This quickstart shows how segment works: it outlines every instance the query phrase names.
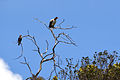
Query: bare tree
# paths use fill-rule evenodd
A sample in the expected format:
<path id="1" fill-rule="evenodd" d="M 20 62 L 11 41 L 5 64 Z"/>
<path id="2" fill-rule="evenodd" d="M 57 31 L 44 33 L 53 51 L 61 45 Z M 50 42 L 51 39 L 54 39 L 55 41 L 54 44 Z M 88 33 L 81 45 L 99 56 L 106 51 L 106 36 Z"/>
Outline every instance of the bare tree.
<path id="1" fill-rule="evenodd" d="M 69 35 L 63 32 L 61 33 L 56 34 L 55 35 L 54 30 L 60 29 L 61 30 L 66 30 L 76 28 L 72 26 L 73 27 L 69 27 L 65 28 L 61 27 L 61 24 L 64 23 L 65 20 L 63 18 L 63 21 L 55 27 L 53 28 L 49 28 L 46 23 L 45 23 L 41 21 L 37 18 L 33 18 L 44 25 L 51 33 L 53 37 L 54 41 L 53 40 L 54 44 L 55 45 L 49 47 L 52 47 L 52 52 L 48 53 L 49 45 L 48 41 L 46 39 L 46 45 L 47 43 L 46 49 L 42 54 L 42 52 L 38 44 L 37 43 L 37 42 L 34 36 L 32 36 L 29 34 L 29 30 L 26 36 L 25 34 L 22 38 L 26 38 L 31 41 L 34 45 L 34 47 L 35 45 L 37 49 L 33 51 L 36 51 L 39 55 L 41 58 L 40 65 L 37 73 L 33 74 L 29 64 L 27 61 L 26 57 L 24 57 L 24 62 L 20 62 L 23 64 L 27 65 L 28 68 L 32 76 L 32 77 L 27 78 L 26 80 L 30 79 L 31 80 L 35 80 L 39 77 L 38 76 L 42 69 L 42 64 L 45 62 L 51 61 L 52 59 L 54 66 L 53 64 L 53 69 L 50 74 L 49 79 L 50 80 L 53 73 L 54 71 L 57 77 L 58 76 L 56 68 L 57 67 L 61 69 L 62 69 L 59 64 L 56 63 L 56 58 L 55 60 L 56 55 L 56 51 L 55 47 L 56 48 L 58 44 L 62 43 L 67 44 L 71 44 L 76 46 L 76 45 L 75 43 Z M 17 59 L 23 56 L 23 46 L 21 42 L 21 44 L 22 52 L 20 56 L 18 57 L 17 58 Z M 59 39 L 62 38 L 62 40 Z"/>

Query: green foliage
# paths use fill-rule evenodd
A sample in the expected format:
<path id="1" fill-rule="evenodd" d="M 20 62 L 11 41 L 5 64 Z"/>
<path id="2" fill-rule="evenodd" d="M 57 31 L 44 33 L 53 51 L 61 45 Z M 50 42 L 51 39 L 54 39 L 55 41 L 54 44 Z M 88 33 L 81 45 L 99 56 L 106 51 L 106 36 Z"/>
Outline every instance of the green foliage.
<path id="1" fill-rule="evenodd" d="M 55 76 L 54 75 L 53 80 L 58 80 L 58 78 L 59 77 Z"/>
<path id="2" fill-rule="evenodd" d="M 119 60 L 118 53 L 115 51 L 114 50 L 112 54 L 108 53 L 109 52 L 105 50 L 104 52 L 99 52 L 98 54 L 96 51 L 93 57 L 93 60 L 91 60 L 87 57 L 83 57 L 81 61 L 82 63 L 82 64 L 78 72 L 79 79 L 82 80 L 99 80 L 97 79 L 102 80 L 120 80 L 120 63 L 115 63 L 120 61 Z"/>
<path id="3" fill-rule="evenodd" d="M 120 80 L 120 62 L 119 64 L 120 57 L 119 57 L 117 52 L 115 51 L 111 52 L 113 53 L 108 53 L 108 51 L 106 50 L 102 52 L 98 52 L 98 54 L 96 51 L 93 57 L 93 59 L 91 59 L 88 57 L 82 57 L 81 61 L 81 65 L 79 67 L 78 63 L 79 63 L 78 61 L 77 66 L 73 65 L 72 61 L 68 61 L 68 60 L 67 58 L 67 63 L 68 63 L 66 67 L 64 68 L 66 69 L 60 70 L 59 75 L 60 73 L 59 78 L 61 80 Z M 77 68 L 78 66 L 79 68 L 79 69 Z"/>

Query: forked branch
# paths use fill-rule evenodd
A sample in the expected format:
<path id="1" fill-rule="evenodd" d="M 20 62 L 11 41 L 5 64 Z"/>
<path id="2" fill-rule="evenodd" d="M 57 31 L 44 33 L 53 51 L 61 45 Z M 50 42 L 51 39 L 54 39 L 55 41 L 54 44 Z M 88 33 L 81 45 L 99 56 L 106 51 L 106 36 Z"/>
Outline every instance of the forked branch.
<path id="1" fill-rule="evenodd" d="M 55 59 L 56 55 L 55 56 L 56 52 L 55 49 L 59 43 L 71 44 L 76 46 L 75 42 L 73 41 L 71 37 L 63 32 L 64 33 L 55 34 L 53 30 L 59 29 L 63 30 L 61 29 L 65 30 L 74 28 L 76 27 L 71 26 L 73 27 L 63 28 L 61 26 L 64 22 L 66 20 L 62 19 L 64 20 L 56 26 L 58 27 L 50 28 L 48 27 L 47 24 L 41 21 L 37 18 L 34 18 L 34 20 L 36 20 L 41 23 L 49 30 L 50 30 L 51 33 L 54 39 L 54 45 L 52 47 L 52 52 L 48 53 L 48 49 L 49 45 L 48 41 L 46 39 L 46 45 L 47 43 L 46 49 L 42 54 L 40 48 L 41 47 L 39 47 L 35 38 L 35 37 L 30 35 L 28 30 L 28 34 L 22 37 L 25 38 L 26 38 L 32 41 L 32 42 L 36 47 L 37 49 L 33 50 L 38 52 L 37 53 L 41 56 L 39 57 L 41 57 L 40 66 L 36 74 L 35 75 L 33 74 L 31 69 L 28 63 L 27 62 L 26 57 L 24 57 L 24 61 L 26 62 L 22 63 L 24 62 L 20 62 L 23 64 L 26 64 L 30 71 L 30 74 L 31 72 L 33 79 L 34 77 L 37 78 L 37 77 L 41 71 L 42 69 L 42 64 L 45 62 L 53 60 L 53 69 L 50 75 L 51 77 L 52 75 L 52 73 L 55 72 L 56 76 L 58 76 L 56 68 L 58 67 L 59 68 L 63 70 L 60 66 L 61 65 L 56 65 L 56 63 Z M 64 40 L 59 40 L 61 38 Z"/>

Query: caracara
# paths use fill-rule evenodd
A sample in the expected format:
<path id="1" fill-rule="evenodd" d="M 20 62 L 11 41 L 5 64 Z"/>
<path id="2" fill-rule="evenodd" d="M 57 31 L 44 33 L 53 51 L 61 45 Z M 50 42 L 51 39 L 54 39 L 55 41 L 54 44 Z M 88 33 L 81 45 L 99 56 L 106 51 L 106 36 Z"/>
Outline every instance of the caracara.
<path id="1" fill-rule="evenodd" d="M 49 27 L 50 28 L 54 28 L 55 23 L 56 25 L 56 19 L 57 21 L 58 17 L 54 17 L 56 18 L 50 20 Z"/>
<path id="2" fill-rule="evenodd" d="M 20 35 L 18 39 L 18 45 L 20 45 L 22 40 L 22 35 Z"/>

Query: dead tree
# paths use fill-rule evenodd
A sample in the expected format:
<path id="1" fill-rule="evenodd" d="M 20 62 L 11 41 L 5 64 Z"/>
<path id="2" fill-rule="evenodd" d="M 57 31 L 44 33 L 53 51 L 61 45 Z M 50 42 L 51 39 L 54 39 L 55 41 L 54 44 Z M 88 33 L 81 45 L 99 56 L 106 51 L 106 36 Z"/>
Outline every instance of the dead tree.
<path id="1" fill-rule="evenodd" d="M 56 51 L 55 48 L 56 48 L 58 44 L 62 43 L 67 44 L 71 44 L 76 46 L 76 44 L 75 43 L 69 35 L 63 32 L 61 33 L 56 34 L 55 35 L 54 30 L 60 29 L 61 30 L 66 30 L 76 28 L 72 26 L 73 27 L 69 27 L 65 28 L 61 27 L 61 24 L 64 23 L 64 20 L 59 24 L 55 27 L 53 28 L 49 28 L 46 23 L 45 23 L 41 21 L 36 18 L 33 18 L 44 25 L 51 33 L 54 39 L 54 45 L 52 47 L 52 52 L 50 53 L 48 53 L 49 45 L 48 41 L 46 39 L 46 45 L 47 43 L 46 49 L 47 50 L 42 53 L 41 54 L 41 50 L 38 44 L 37 43 L 37 42 L 34 36 L 32 36 L 29 34 L 29 30 L 26 36 L 25 34 L 22 38 L 26 38 L 30 40 L 36 47 L 37 49 L 33 51 L 36 51 L 39 55 L 41 58 L 40 65 L 37 73 L 33 74 L 29 64 L 28 63 L 26 57 L 24 57 L 24 62 L 20 62 L 23 64 L 27 65 L 28 68 L 32 76 L 32 77 L 27 78 L 26 80 L 35 80 L 39 77 L 38 76 L 42 69 L 42 64 L 45 62 L 51 61 L 52 59 L 54 66 L 53 64 L 53 69 L 50 74 L 49 80 L 50 80 L 53 72 L 55 72 L 56 76 L 58 76 L 56 69 L 56 67 L 61 68 L 59 65 L 60 64 L 56 64 L 56 60 L 55 59 L 56 55 Z M 22 49 L 22 53 L 18 58 L 22 57 L 23 55 L 23 47 L 21 44 Z M 59 40 L 59 38 L 61 38 L 64 40 Z"/>

